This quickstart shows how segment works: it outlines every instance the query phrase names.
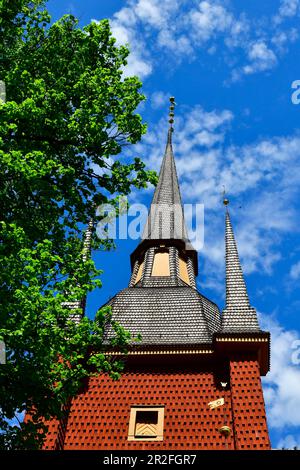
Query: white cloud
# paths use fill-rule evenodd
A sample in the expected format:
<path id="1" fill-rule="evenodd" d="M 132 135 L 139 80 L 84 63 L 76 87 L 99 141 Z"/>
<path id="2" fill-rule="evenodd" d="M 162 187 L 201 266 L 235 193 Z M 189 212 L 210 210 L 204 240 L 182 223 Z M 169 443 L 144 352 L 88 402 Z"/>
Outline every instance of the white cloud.
<path id="1" fill-rule="evenodd" d="M 155 28 L 160 27 L 164 24 L 165 18 L 162 14 L 161 8 L 161 2 L 157 2 L 156 0 L 138 0 L 138 1 L 135 7 L 135 13 L 140 20 L 144 22 L 149 24 Z"/>
<path id="2" fill-rule="evenodd" d="M 189 18 L 192 26 L 194 30 L 194 35 L 200 42 L 204 42 L 209 40 L 213 36 L 217 35 L 219 33 L 223 33 L 231 27 L 234 22 L 233 16 L 220 4 L 216 2 L 206 1 L 201 1 L 197 9 L 193 10 L 189 13 Z"/>
<path id="3" fill-rule="evenodd" d="M 170 94 L 162 92 L 163 91 L 157 91 L 152 93 L 150 99 L 151 105 L 153 109 L 157 109 L 163 107 L 167 108 L 166 107 L 166 106 L 169 101 Z"/>
<path id="4" fill-rule="evenodd" d="M 298 280 L 300 277 L 300 261 L 299 261 L 293 265 L 290 270 L 290 275 L 291 279 L 296 280 Z"/>
<path id="5" fill-rule="evenodd" d="M 260 60 L 264 62 L 266 61 L 273 60 L 274 55 L 272 53 L 267 47 L 265 43 L 261 41 L 252 44 L 248 54 L 250 60 L 255 61 L 260 61 Z"/>
<path id="6" fill-rule="evenodd" d="M 160 47 L 164 47 L 166 42 L 169 48 L 176 49 L 178 54 L 185 53 L 190 49 L 188 42 L 182 38 L 176 41 L 168 31 L 168 20 L 171 13 L 179 7 L 179 2 L 167 0 L 163 2 L 156 0 L 127 0 L 127 5 L 114 14 L 110 22 L 113 35 L 117 39 L 117 43 L 122 44 L 127 43 L 131 51 L 125 71 L 125 76 L 135 75 L 144 78 L 151 74 L 153 68 L 153 64 L 150 56 L 151 48 L 151 44 L 156 43 L 150 35 L 157 34 L 159 39 L 156 42 Z"/>
<path id="7" fill-rule="evenodd" d="M 137 23 L 138 19 L 133 8 L 124 7 L 114 15 L 110 23 L 113 36 L 117 39 L 117 45 L 129 44 L 130 54 L 127 60 L 127 65 L 124 70 L 124 76 L 129 76 L 136 75 L 143 79 L 152 73 L 152 65 L 149 57 L 145 53 L 142 39 L 140 39 L 137 30 Z"/>
<path id="8" fill-rule="evenodd" d="M 294 16 L 297 12 L 299 8 L 299 0 L 281 0 L 280 8 L 279 9 L 279 13 L 281 16 L 285 16 L 289 17 Z"/>
<path id="9" fill-rule="evenodd" d="M 126 7 L 116 13 L 110 23 L 112 34 L 116 41 L 116 46 L 125 45 L 129 45 L 130 53 L 127 59 L 127 65 L 124 67 L 123 72 L 124 77 L 136 75 L 141 78 L 144 78 L 151 74 L 152 70 L 152 66 L 149 57 L 144 56 L 142 43 L 137 38 L 135 29 L 136 25 L 136 18 L 133 11 Z M 91 20 L 97 22 L 96 18 Z"/>
<path id="10" fill-rule="evenodd" d="M 298 167 L 297 160 L 300 152 L 298 146 L 300 142 L 298 137 L 294 136 L 288 139 L 272 139 L 259 142 L 249 146 L 224 148 L 216 147 L 202 152 L 193 146 L 185 157 L 179 153 L 178 168 L 183 180 L 182 185 L 183 196 L 185 200 L 193 200 L 204 201 L 207 213 L 206 222 L 206 236 L 205 251 L 210 267 L 207 272 L 218 272 L 218 268 L 222 267 L 224 253 L 218 249 L 219 257 L 214 260 L 211 256 L 212 244 L 223 246 L 223 238 L 222 216 L 211 220 L 211 212 L 221 211 L 221 192 L 224 184 L 234 205 L 232 211 L 239 251 L 243 262 L 244 271 L 248 273 L 259 271 L 271 273 L 273 265 L 281 258 L 280 249 L 280 243 L 285 233 L 296 228 L 297 215 L 291 203 L 299 181 L 299 175 L 295 176 L 296 182 L 287 187 L 291 183 L 290 174 L 290 162 L 294 162 Z M 187 136 L 175 149 L 176 157 L 186 142 L 190 145 L 191 141 Z M 238 215 L 234 209 L 237 205 L 236 200 L 242 205 L 242 209 Z M 217 264 L 211 270 L 212 263 Z M 277 185 L 272 187 L 272 181 Z M 264 183 L 269 185 L 264 189 Z"/>
<path id="11" fill-rule="evenodd" d="M 124 77 L 128 77 L 136 75 L 137 76 L 141 78 L 147 77 L 147 76 L 151 74 L 152 68 L 151 64 L 148 62 L 142 59 L 140 55 L 135 52 L 134 52 L 129 55 L 129 56 L 127 60 L 127 64 L 125 68 L 123 73 Z"/>
<path id="12" fill-rule="evenodd" d="M 277 62 L 277 58 L 273 51 L 267 46 L 265 42 L 259 40 L 259 41 L 252 43 L 248 51 L 248 58 L 250 63 L 242 68 L 245 74 L 252 74 L 259 71 L 263 71 L 268 70 L 274 67 Z"/>
<path id="13" fill-rule="evenodd" d="M 214 110 L 209 112 L 197 105 L 192 108 L 185 108 L 181 115 L 177 109 L 175 119 L 175 130 L 173 139 L 177 170 L 180 180 L 183 203 L 205 203 L 205 244 L 201 254 L 205 259 L 204 275 L 201 281 L 202 285 L 220 285 L 224 271 L 224 217 L 222 207 L 222 194 L 224 185 L 231 201 L 230 210 L 244 271 L 248 274 L 256 272 L 271 274 L 274 266 L 281 258 L 281 245 L 287 233 L 299 231 L 297 207 L 294 203 L 300 182 L 300 137 L 296 134 L 284 137 L 273 137 L 261 139 L 252 143 L 240 146 L 228 145 L 227 134 L 230 130 L 234 117 L 230 110 Z M 167 116 L 155 126 L 151 128 L 141 143 L 135 146 L 135 152 L 143 157 L 149 167 L 159 170 L 165 146 Z M 159 95 L 159 99 L 163 100 L 163 96 Z"/>
<path id="14" fill-rule="evenodd" d="M 299 339 L 299 333 L 295 331 L 285 329 L 275 320 L 265 315 L 261 315 L 261 326 L 266 330 L 271 331 L 271 370 L 263 380 L 264 394 L 267 409 L 268 423 L 271 428 L 282 430 L 289 426 L 294 427 L 300 426 L 300 409 L 299 405 L 300 387 L 300 366 L 292 363 L 292 356 L 294 351 L 293 346 L 294 342 Z M 282 446 L 280 442 L 277 446 Z"/>
<path id="15" fill-rule="evenodd" d="M 275 33 L 271 40 L 271 42 L 275 47 L 277 50 L 281 55 L 287 52 L 287 46 L 289 43 L 293 43 L 297 40 L 299 36 L 298 32 L 296 28 L 291 28 L 290 30 L 284 31 L 280 31 L 280 30 Z"/>
<path id="16" fill-rule="evenodd" d="M 172 28 L 171 30 L 167 29 L 163 29 L 159 32 L 157 41 L 157 45 L 166 52 L 172 52 L 173 57 L 181 58 L 181 59 L 185 58 L 185 60 L 191 60 L 194 56 L 194 50 L 190 40 L 187 36 L 183 35 L 177 37 Z"/>
<path id="17" fill-rule="evenodd" d="M 219 1 L 206 0 L 200 2 L 197 9 L 193 9 L 187 14 L 188 22 L 191 24 L 192 28 L 189 33 L 193 40 L 193 41 L 197 48 L 210 40 L 222 37 L 226 46 L 230 49 L 237 47 L 243 47 L 244 42 L 248 39 L 248 35 L 250 26 L 249 21 L 244 13 L 242 15 L 236 16 Z M 208 53 L 215 52 L 216 48 L 213 44 L 208 50 Z"/>
<path id="18" fill-rule="evenodd" d="M 198 2 L 195 8 L 195 3 L 188 0 L 127 0 L 124 7 L 114 14 L 111 20 L 111 27 L 118 44 L 129 44 L 131 52 L 126 69 L 126 75 L 136 74 L 143 78 L 149 76 L 156 66 L 162 68 L 166 64 L 174 66 L 183 60 L 188 61 L 197 60 L 205 54 L 215 54 L 218 48 L 222 51 L 224 60 L 231 69 L 231 81 L 239 80 L 242 76 L 267 71 L 276 66 L 280 55 L 287 53 L 289 44 L 293 43 L 298 37 L 297 29 L 285 24 L 287 20 L 296 15 L 298 10 L 299 0 L 282 0 L 276 15 L 270 18 L 263 18 L 264 28 L 261 27 L 261 18 L 249 18 L 245 12 L 238 14 L 230 7 L 230 3 L 219 0 L 203 0 Z"/>
<path id="19" fill-rule="evenodd" d="M 258 72 L 267 71 L 273 68 L 277 65 L 278 60 L 276 55 L 273 50 L 269 47 L 267 45 L 263 40 L 260 39 L 254 42 L 253 42 L 246 48 L 247 54 L 247 64 L 242 67 L 233 69 L 231 76 L 232 83 L 233 82 L 240 80 L 243 75 L 250 75 L 254 74 Z M 283 38 L 283 32 L 280 36 L 273 36 L 273 42 L 282 52 L 284 43 L 285 45 L 288 39 L 286 34 Z"/>
<path id="20" fill-rule="evenodd" d="M 296 435 L 296 436 L 289 434 L 280 439 L 276 447 L 279 449 L 289 449 L 291 450 L 295 448 L 296 447 L 297 447 L 299 451 L 300 447 L 300 435 Z"/>
<path id="21" fill-rule="evenodd" d="M 300 3 L 299 0 L 281 0 L 278 12 L 277 13 L 274 17 L 273 20 L 275 24 L 279 24 L 287 18 L 290 18 L 296 15 L 299 11 L 299 7 Z"/>

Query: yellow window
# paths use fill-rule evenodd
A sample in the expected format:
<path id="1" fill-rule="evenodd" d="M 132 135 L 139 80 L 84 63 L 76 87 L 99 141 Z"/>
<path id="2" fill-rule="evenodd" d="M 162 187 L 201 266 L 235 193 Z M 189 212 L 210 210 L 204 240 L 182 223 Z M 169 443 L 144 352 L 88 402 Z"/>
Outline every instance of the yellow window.
<path id="1" fill-rule="evenodd" d="M 153 265 L 152 270 L 152 276 L 170 276 L 169 257 L 169 252 L 167 251 L 159 251 L 155 253 Z"/>

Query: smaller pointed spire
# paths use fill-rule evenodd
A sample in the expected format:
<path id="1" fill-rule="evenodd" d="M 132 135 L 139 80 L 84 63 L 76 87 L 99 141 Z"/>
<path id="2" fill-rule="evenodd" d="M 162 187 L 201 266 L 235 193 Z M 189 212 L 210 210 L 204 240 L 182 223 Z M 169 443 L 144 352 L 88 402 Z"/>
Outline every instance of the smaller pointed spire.
<path id="1" fill-rule="evenodd" d="M 228 207 L 229 200 L 225 198 L 223 202 L 226 208 L 225 236 L 226 268 L 226 308 L 230 307 L 234 307 L 236 308 L 242 305 L 249 307 L 249 301 L 245 282 L 239 257 L 236 243 L 230 218 Z"/>
<path id="2" fill-rule="evenodd" d="M 239 257 L 236 243 L 228 209 L 229 202 L 224 193 L 223 203 L 226 208 L 225 223 L 225 254 L 226 276 L 226 307 L 223 312 L 222 319 L 222 331 L 260 331 L 257 318 L 256 310 L 250 306 L 247 290 Z"/>
<path id="3" fill-rule="evenodd" d="M 84 240 L 82 254 L 82 258 L 83 262 L 86 262 L 88 259 L 90 255 L 91 251 L 91 244 L 92 240 L 93 224 L 94 224 L 93 219 L 90 219 L 84 236 Z"/>
<path id="4" fill-rule="evenodd" d="M 73 301 L 67 301 L 62 303 L 62 306 L 69 308 L 71 311 L 77 309 L 75 310 L 81 309 L 81 313 L 74 314 L 70 313 L 70 319 L 74 321 L 75 323 L 79 323 L 85 315 L 86 303 L 86 297 L 82 298 L 84 299 Z M 82 254 L 82 261 L 85 263 L 89 258 L 91 254 L 91 250 L 92 234 L 94 226 L 94 222 L 91 218 L 86 229 L 84 236 Z"/>

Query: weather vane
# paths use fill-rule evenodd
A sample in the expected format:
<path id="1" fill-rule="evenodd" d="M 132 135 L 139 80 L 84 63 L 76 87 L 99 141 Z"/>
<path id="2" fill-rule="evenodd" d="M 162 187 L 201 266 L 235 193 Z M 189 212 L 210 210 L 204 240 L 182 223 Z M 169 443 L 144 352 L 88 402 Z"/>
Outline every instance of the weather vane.
<path id="1" fill-rule="evenodd" d="M 175 98 L 174 97 L 170 97 L 169 117 L 170 128 L 172 132 L 173 130 L 174 117 L 175 103 Z"/>

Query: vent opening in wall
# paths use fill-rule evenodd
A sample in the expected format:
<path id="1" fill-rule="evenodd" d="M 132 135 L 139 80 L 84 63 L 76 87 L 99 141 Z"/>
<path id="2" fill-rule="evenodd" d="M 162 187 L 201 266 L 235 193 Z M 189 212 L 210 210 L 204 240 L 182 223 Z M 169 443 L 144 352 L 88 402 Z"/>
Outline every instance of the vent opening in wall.
<path id="1" fill-rule="evenodd" d="M 170 276 L 169 254 L 169 250 L 160 250 L 155 252 L 152 270 L 152 276 Z"/>
<path id="2" fill-rule="evenodd" d="M 155 440 L 153 441 L 163 440 L 163 431 L 164 409 L 163 405 L 158 407 L 132 407 L 131 409 L 128 436 L 128 440 Z"/>
<path id="3" fill-rule="evenodd" d="M 135 437 L 156 437 L 157 435 L 158 411 L 137 411 L 136 416 L 135 433 Z"/>

